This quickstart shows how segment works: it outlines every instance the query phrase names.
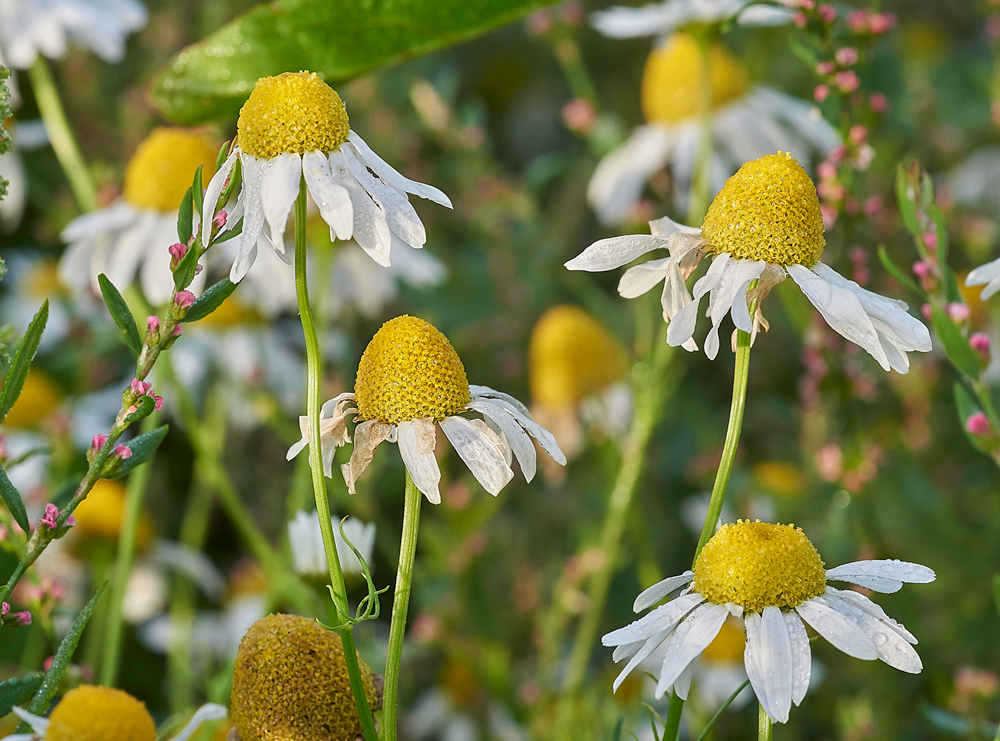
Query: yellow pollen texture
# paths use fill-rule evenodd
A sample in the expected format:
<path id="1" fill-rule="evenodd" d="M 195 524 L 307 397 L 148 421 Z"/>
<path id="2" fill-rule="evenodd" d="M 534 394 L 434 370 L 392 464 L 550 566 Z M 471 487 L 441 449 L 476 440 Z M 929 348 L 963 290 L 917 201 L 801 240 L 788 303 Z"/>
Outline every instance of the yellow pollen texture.
<path id="1" fill-rule="evenodd" d="M 601 324 L 584 310 L 572 305 L 555 306 L 544 313 L 533 329 L 529 346 L 529 379 L 533 402 L 546 407 L 573 407 L 586 397 L 599 393 L 622 377 L 626 368 L 622 350 Z"/>
<path id="2" fill-rule="evenodd" d="M 156 741 L 157 736 L 155 725 L 144 704 L 124 691 L 100 686 L 82 685 L 68 692 L 50 714 L 48 730 L 43 738 L 47 741 Z"/>
<path id="3" fill-rule="evenodd" d="M 791 609 L 814 597 L 824 593 L 826 585 L 824 565 L 816 549 L 800 529 L 793 526 L 740 520 L 736 523 L 722 526 L 700 552 L 694 568 L 693 589 L 711 602 L 718 604 L 735 603 L 749 612 L 760 613 L 767 606 Z"/>
<path id="4" fill-rule="evenodd" d="M 824 230 L 816 188 L 807 174 L 795 159 L 786 153 L 777 153 L 746 163 L 732 176 L 711 203 L 702 227 L 702 234 L 716 252 L 727 252 L 737 259 L 761 260 L 778 265 L 800 264 L 809 268 L 820 260 L 825 244 Z"/>
<path id="5" fill-rule="evenodd" d="M 642 80 L 641 99 L 644 116 L 648 122 L 670 124 L 699 115 L 700 81 L 704 64 L 702 52 L 696 39 L 689 35 L 678 33 L 670 37 L 665 43 L 653 50 L 647 61 Z M 746 91 L 749 83 L 746 73 L 738 61 L 721 44 L 712 45 L 709 55 L 709 66 L 713 111 L 742 96 Z"/>
<path id="6" fill-rule="evenodd" d="M 463 363 L 447 338 L 427 321 L 405 315 L 386 322 L 374 336 L 361 358 L 355 383 L 355 397 L 360 419 L 381 421 L 392 424 L 427 417 L 439 420 L 460 412 L 472 400 Z"/>
<path id="7" fill-rule="evenodd" d="M 192 186 L 193 179 L 198 166 L 203 165 L 203 182 L 206 186 L 214 173 L 218 149 L 212 147 L 201 133 L 179 128 L 160 127 L 154 130 L 138 148 L 126 167 L 124 179 L 123 198 L 132 205 L 141 208 L 170 212 L 178 209 L 188 188 Z"/>
<path id="8" fill-rule="evenodd" d="M 311 619 L 295 615 L 273 614 L 254 623 L 243 638 L 236 658 L 231 696 L 231 717 L 242 741 L 353 741 L 362 736 L 362 729 L 351 691 L 341 638 Z M 358 657 L 369 707 L 374 711 L 379 703 L 369 667 Z"/>
<path id="9" fill-rule="evenodd" d="M 304 153 L 308 151 L 330 152 L 338 149 L 347 139 L 350 130 L 346 108 L 340 96 L 315 73 L 299 72 L 260 78 L 240 113 L 238 121 L 238 142 L 240 149 L 258 159 L 270 159 L 284 153 Z"/>

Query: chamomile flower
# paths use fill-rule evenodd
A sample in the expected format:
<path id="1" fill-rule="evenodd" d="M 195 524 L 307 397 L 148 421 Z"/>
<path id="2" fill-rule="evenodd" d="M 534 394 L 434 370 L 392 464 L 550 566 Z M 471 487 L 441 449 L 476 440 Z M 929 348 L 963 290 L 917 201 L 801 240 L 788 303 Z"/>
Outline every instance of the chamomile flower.
<path id="1" fill-rule="evenodd" d="M 693 337 L 701 299 L 709 293 L 708 315 L 713 323 L 705 342 L 705 354 L 713 360 L 719 351 L 719 326 L 728 312 L 739 330 L 755 334 L 759 326 L 767 327 L 759 305 L 773 287 L 790 276 L 833 329 L 871 354 L 885 370 L 909 371 L 908 351 L 928 352 L 932 346 L 928 328 L 907 312 L 905 303 L 867 291 L 819 261 L 825 245 L 824 230 L 815 186 L 797 161 L 786 153 L 778 153 L 744 164 L 714 199 L 700 229 L 675 223 L 666 217 L 651 223 L 652 234 L 610 238 L 594 243 L 565 266 L 572 270 L 603 271 L 618 268 L 653 250 L 668 249 L 670 256 L 631 267 L 623 276 L 617 289 L 625 298 L 633 298 L 664 282 L 661 300 L 669 344 L 693 351 L 698 349 Z M 706 256 L 712 256 L 712 263 L 705 275 L 694 284 L 693 297 L 684 283 Z M 756 301 L 755 316 L 751 317 L 749 307 Z"/>
<path id="2" fill-rule="evenodd" d="M 380 265 L 389 266 L 391 245 L 396 241 L 421 249 L 426 241 L 425 229 L 408 199 L 408 193 L 451 207 L 450 199 L 438 189 L 405 178 L 383 160 L 350 128 L 346 108 L 339 95 L 314 73 L 300 72 L 259 79 L 239 115 L 236 146 L 208 187 L 205 198 L 205 211 L 213 211 L 238 157 L 241 163 L 243 180 L 237 208 L 243 207 L 243 228 L 237 242 L 237 253 L 229 278 L 239 283 L 256 259 L 258 240 L 267 224 L 266 236 L 279 255 L 285 256 L 284 231 L 302 179 L 330 228 L 331 239 L 353 239 Z M 211 225 L 204 225 L 203 244 L 208 244 Z"/>
<path id="3" fill-rule="evenodd" d="M 80 216 L 68 225 L 61 236 L 69 245 L 60 262 L 59 275 L 65 284 L 79 291 L 90 289 L 99 292 L 98 276 L 103 272 L 121 292 L 126 289 L 138 273 L 143 292 L 152 304 L 161 305 L 169 301 L 173 288 L 170 247 L 178 241 L 177 214 L 186 190 L 190 187 L 198 166 L 202 164 L 205 179 L 213 173 L 217 153 L 199 132 L 177 128 L 156 128 L 138 148 L 126 167 L 122 196 L 108 207 Z M 198 275 L 190 289 L 197 293 L 204 284 L 204 275 Z"/>
<path id="4" fill-rule="evenodd" d="M 417 488 L 434 504 L 440 503 L 439 485 L 441 473 L 434 453 L 439 426 L 481 485 L 494 496 L 512 479 L 511 455 L 515 456 L 527 481 L 532 480 L 536 469 L 536 453 L 529 435 L 537 440 L 548 454 L 563 466 L 566 460 L 553 435 L 535 422 L 527 408 L 515 398 L 487 387 L 469 385 L 461 359 L 443 334 L 425 321 L 405 315 L 386 322 L 374 336 L 360 359 L 354 392 L 345 392 L 324 404 L 321 412 L 322 462 L 326 476 L 332 476 L 332 461 L 336 448 L 350 441 L 345 418 L 350 414 L 361 420 L 356 429 L 351 461 L 341 467 L 350 492 L 355 492 L 355 483 L 371 461 L 378 445 L 385 441 L 398 443 L 402 459 Z M 289 461 L 308 446 L 308 417 L 299 417 L 303 438 L 288 450 Z M 486 421 L 459 416 L 465 411 L 482 414 Z"/>
<path id="5" fill-rule="evenodd" d="M 301 511 L 288 523 L 287 528 L 294 570 L 301 576 L 329 579 L 329 570 L 317 511 L 308 512 Z M 374 523 L 364 523 L 353 517 L 349 517 L 343 524 L 343 531 L 350 543 L 360 552 L 365 563 L 370 563 L 374 547 L 376 527 Z M 362 575 L 361 562 L 340 534 L 340 521 L 336 518 L 331 518 L 335 543 L 342 570 L 345 575 Z"/>
<path id="6" fill-rule="evenodd" d="M 4 0 L 0 5 L 0 53 L 13 68 L 22 69 L 30 68 L 39 54 L 55 59 L 64 56 L 69 40 L 82 45 L 109 63 L 120 62 L 124 55 L 126 37 L 145 26 L 149 16 L 145 6 L 137 0 Z"/>
<path id="7" fill-rule="evenodd" d="M 48 134 L 41 120 L 6 122 L 6 127 L 11 135 L 12 150 L 0 155 L 0 177 L 7 181 L 7 193 L 0 203 L 0 232 L 11 232 L 19 226 L 27 204 L 28 194 L 28 183 L 23 160 L 23 152 L 44 146 L 48 141 Z M 0 57 L 0 66 L 4 61 Z"/>
<path id="8" fill-rule="evenodd" d="M 658 698 L 670 689 L 686 700 L 692 670 L 731 615 L 742 619 L 746 632 L 744 666 L 756 696 L 772 721 L 787 722 L 792 702 L 798 705 L 805 696 L 811 676 L 811 652 L 805 626 L 810 626 L 834 646 L 850 656 L 867 660 L 879 659 L 903 672 L 920 673 L 923 664 L 912 646 L 918 640 L 862 593 L 827 586 L 827 581 L 850 582 L 875 592 L 894 593 L 905 583 L 930 583 L 936 575 L 926 566 L 893 560 L 860 561 L 825 570 L 818 553 L 803 532 L 794 526 L 742 521 L 721 527 L 703 548 L 692 571 L 666 579 L 641 592 L 632 607 L 637 613 L 652 606 L 677 589 L 686 587 L 679 595 L 628 626 L 604 635 L 602 645 L 615 647 L 614 661 L 631 658 L 614 683 L 615 690 L 633 669 L 664 642 L 668 642 L 655 691 Z"/>
<path id="9" fill-rule="evenodd" d="M 638 7 L 616 7 L 593 13 L 591 17 L 592 26 L 608 37 L 623 38 L 650 36 L 665 36 L 689 24 L 719 24 L 737 15 L 740 25 L 781 25 L 792 20 L 792 11 L 786 8 L 764 5 L 751 5 L 752 0 L 666 0 L 660 3 L 653 3 Z"/>
<path id="10" fill-rule="evenodd" d="M 680 209 L 686 208 L 700 133 L 699 85 L 704 59 L 698 43 L 691 35 L 677 32 L 652 51 L 644 71 L 641 90 L 642 110 L 647 123 L 637 128 L 629 139 L 602 159 L 588 184 L 587 198 L 603 224 L 621 223 L 630 216 L 639 200 L 649 177 L 666 165 L 670 167 L 674 182 L 675 205 Z M 824 154 L 839 143 L 838 133 L 823 119 L 813 105 L 766 86 L 752 85 L 741 63 L 721 44 L 712 46 L 709 61 L 713 116 L 712 121 L 713 147 L 710 173 L 712 194 L 719 192 L 726 178 L 743 163 L 783 148 L 805 163 L 814 151 Z"/>
<path id="11" fill-rule="evenodd" d="M 8 735 L 5 741 L 63 741 L 69 739 L 115 739 L 119 741 L 157 741 L 157 729 L 144 703 L 122 690 L 94 685 L 81 685 L 66 693 L 47 718 L 40 717 L 15 706 L 12 711 L 31 726 L 32 733 Z M 209 703 L 198 709 L 181 732 L 172 737 L 172 741 L 187 741 L 205 722 L 224 719 L 227 715 L 226 709 L 220 705 Z"/>

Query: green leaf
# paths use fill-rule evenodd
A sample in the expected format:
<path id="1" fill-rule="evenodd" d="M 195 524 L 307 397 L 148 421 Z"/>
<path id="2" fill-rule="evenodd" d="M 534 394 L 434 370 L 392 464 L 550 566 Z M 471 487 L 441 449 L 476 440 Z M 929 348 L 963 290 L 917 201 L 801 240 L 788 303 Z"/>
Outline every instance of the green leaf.
<path id="1" fill-rule="evenodd" d="M 166 117 L 185 124 L 234 119 L 259 78 L 307 69 L 321 74 L 330 85 L 345 82 L 375 68 L 422 55 L 450 46 L 517 20 L 558 0 L 330 0 L 280 0 L 261 4 L 202 41 L 183 50 L 158 73 L 151 85 L 151 99 Z"/>
<path id="2" fill-rule="evenodd" d="M 40 672 L 33 672 L 22 676 L 12 678 L 0 683 L 0 718 L 10 714 L 14 706 L 19 706 L 28 701 L 35 693 L 42 683 L 44 675 Z"/>
<path id="3" fill-rule="evenodd" d="M 18 347 L 0 392 L 0 423 L 4 420 L 19 396 L 40 342 L 41 337 L 47 322 L 49 310 L 49 303 L 46 299 L 30 324 Z"/>
<path id="4" fill-rule="evenodd" d="M 56 652 L 40 686 L 31 701 L 27 709 L 31 713 L 42 714 L 46 711 L 50 702 L 56 694 L 63 679 L 69 667 L 71 659 L 80 640 L 82 633 L 107 585 L 106 581 L 98 586 L 88 603 L 78 615 L 62 640 Z"/>
<path id="5" fill-rule="evenodd" d="M 947 299 L 951 303 L 965 303 L 965 301 L 955 275 L 949 266 L 942 261 L 939 265 L 943 275 L 943 282 Z"/>
<path id="6" fill-rule="evenodd" d="M 970 433 L 966 428 L 966 421 L 974 414 L 981 411 L 979 407 L 965 388 L 962 383 L 955 383 L 953 390 L 959 422 L 963 431 L 971 445 L 980 452 L 989 454 L 992 450 L 978 437 Z"/>
<path id="7" fill-rule="evenodd" d="M 956 325 L 944 312 L 940 307 L 934 306 L 932 313 L 932 321 L 935 329 L 949 358 L 956 368 L 964 375 L 974 379 L 978 379 L 983 367 L 981 356 L 971 347 L 968 340 Z"/>
<path id="8" fill-rule="evenodd" d="M 215 170 L 218 171 L 228 157 L 230 152 L 230 142 L 226 141 L 220 148 L 216 161 Z"/>
<path id="9" fill-rule="evenodd" d="M 945 264 L 947 261 L 949 246 L 949 238 L 947 226 L 942 210 L 935 204 L 928 206 L 928 212 L 934 222 L 937 239 L 937 245 L 936 252 L 938 259 L 941 264 Z"/>
<path id="10" fill-rule="evenodd" d="M 201 219 L 203 209 L 204 188 L 202 184 L 203 176 L 203 165 L 199 165 L 196 171 L 192 187 L 192 193 L 195 210 Z"/>
<path id="11" fill-rule="evenodd" d="M 189 308 L 188 312 L 183 321 L 187 323 L 200 320 L 212 313 L 233 293 L 237 286 L 227 278 L 217 282 L 204 291 L 201 295 Z"/>
<path id="12" fill-rule="evenodd" d="M 917 200 L 920 196 L 915 182 L 914 169 L 919 173 L 919 164 L 913 162 L 909 171 L 901 165 L 898 168 L 895 188 L 898 206 L 904 225 L 911 234 L 918 235 L 922 233 L 916 214 L 917 206 Z"/>
<path id="13" fill-rule="evenodd" d="M 145 395 L 137 399 L 135 412 L 126 416 L 123 423 L 127 426 L 130 425 L 147 417 L 155 411 L 155 401 L 151 396 Z"/>
<path id="14" fill-rule="evenodd" d="M 243 225 L 243 219 L 239 219 L 241 220 L 231 229 L 219 235 L 212 243 L 213 246 L 220 244 L 238 236 L 241 234 Z"/>
<path id="15" fill-rule="evenodd" d="M 123 461 L 120 470 L 106 478 L 112 479 L 122 478 L 138 466 L 150 460 L 158 447 L 166 435 L 169 428 L 167 424 L 148 432 L 144 433 L 123 444 L 132 451 L 132 455 Z"/>
<path id="16" fill-rule="evenodd" d="M 193 232 L 193 209 L 192 190 L 189 188 L 184 195 L 178 212 L 177 229 L 179 242 L 186 245 L 189 241 Z"/>
<path id="17" fill-rule="evenodd" d="M 888 273 L 898 282 L 905 287 L 918 294 L 923 295 L 923 292 L 915 282 L 908 277 L 905 273 L 892 259 L 885 247 L 881 245 L 878 248 L 878 256 L 881 263 Z"/>
<path id="18" fill-rule="evenodd" d="M 992 583 L 994 603 L 995 608 L 998 614 L 1000 614 L 1000 573 L 998 573 L 993 576 Z"/>
<path id="19" fill-rule="evenodd" d="M 136 357 L 141 353 L 142 343 L 135 320 L 126 302 L 118 290 L 102 272 L 98 277 L 100 287 L 104 300 L 115 323 L 123 333 L 125 343 Z"/>
<path id="20" fill-rule="evenodd" d="M 173 276 L 175 289 L 179 290 L 186 289 L 194 279 L 200 255 L 198 250 L 194 245 L 189 248 L 180 262 Z"/>
<path id="21" fill-rule="evenodd" d="M 0 496 L 17 523 L 25 533 L 30 533 L 30 526 L 26 510 L 21 495 L 9 479 L 3 467 L 0 467 Z"/>

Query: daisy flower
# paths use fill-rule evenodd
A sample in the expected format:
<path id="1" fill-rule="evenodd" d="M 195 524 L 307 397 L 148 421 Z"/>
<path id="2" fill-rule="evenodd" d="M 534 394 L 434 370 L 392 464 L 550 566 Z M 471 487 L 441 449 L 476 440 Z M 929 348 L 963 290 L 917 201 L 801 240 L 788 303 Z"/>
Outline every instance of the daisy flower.
<path id="1" fill-rule="evenodd" d="M 88 738 L 127 739 L 134 741 L 157 741 L 157 729 L 144 703 L 122 690 L 94 685 L 81 685 L 66 693 L 47 718 L 35 715 L 15 706 L 12 711 L 32 728 L 32 733 L 5 736 L 6 741 L 42 741 L 46 739 Z M 181 732 L 172 737 L 172 741 L 187 741 L 205 722 L 226 719 L 227 710 L 220 705 L 209 703 L 198 709 Z"/>
<path id="2" fill-rule="evenodd" d="M 893 560 L 858 561 L 826 570 L 815 548 L 799 527 L 741 520 L 735 524 L 722 526 L 703 548 L 692 571 L 663 580 L 641 593 L 632 605 L 636 613 L 653 606 L 673 591 L 685 587 L 679 595 L 628 626 L 604 635 L 602 644 L 616 647 L 613 660 L 631 659 L 614 683 L 615 691 L 627 675 L 661 644 L 667 642 L 656 690 L 658 698 L 670 689 L 686 700 L 692 670 L 731 615 L 742 619 L 746 632 L 743 664 L 757 698 L 773 722 L 787 722 L 792 702 L 799 705 L 810 683 L 811 650 L 806 624 L 847 655 L 866 660 L 879 659 L 903 672 L 920 673 L 923 664 L 911 644 L 918 643 L 912 634 L 885 614 L 882 608 L 857 591 L 829 587 L 826 581 L 849 582 L 879 593 L 896 593 L 904 583 L 928 583 L 936 579 L 933 571 L 925 566 Z"/>
<path id="3" fill-rule="evenodd" d="M 713 324 L 705 341 L 705 354 L 713 360 L 719 351 L 719 326 L 728 312 L 737 328 L 755 335 L 759 326 L 767 327 L 759 305 L 773 287 L 790 276 L 833 329 L 871 354 L 884 369 L 906 374 L 909 368 L 908 351 L 930 352 L 932 345 L 928 328 L 907 312 L 905 303 L 867 291 L 819 261 L 826 243 L 816 188 L 798 162 L 786 153 L 778 153 L 744 164 L 713 200 L 701 228 L 682 226 L 665 217 L 651 224 L 652 235 L 631 235 L 598 241 L 565 265 L 572 270 L 601 271 L 616 269 L 657 248 L 669 250 L 669 256 L 632 267 L 623 276 L 617 289 L 625 298 L 635 298 L 663 282 L 661 301 L 664 318 L 668 323 L 667 343 L 693 351 L 698 348 L 693 336 L 701 299 L 709 293 L 708 315 Z M 706 274 L 694 284 L 693 297 L 684 282 L 708 255 L 713 261 Z M 748 308 L 756 302 L 753 318 Z"/>
<path id="4" fill-rule="evenodd" d="M 39 53 L 54 59 L 63 57 L 69 40 L 87 48 L 109 63 L 119 62 L 124 57 L 126 36 L 146 26 L 148 14 L 144 5 L 136 0 L 4 0 L 0 5 L 0 53 L 13 68 L 27 69 L 34 63 Z"/>
<path id="5" fill-rule="evenodd" d="M 451 207 L 450 199 L 438 189 L 405 178 L 383 160 L 350 128 L 346 108 L 339 95 L 314 73 L 300 72 L 259 79 L 238 118 L 238 135 L 232 152 L 208 186 L 205 198 L 205 212 L 213 212 L 238 157 L 241 163 L 243 180 L 237 208 L 242 206 L 244 221 L 229 279 L 239 283 L 256 258 L 258 239 L 267 225 L 266 236 L 279 255 L 285 256 L 284 230 L 303 178 L 309 192 L 329 226 L 331 239 L 353 239 L 380 265 L 389 266 L 391 245 L 396 241 L 421 249 L 427 239 L 424 227 L 408 199 L 408 193 Z M 211 225 L 203 226 L 203 244 L 209 244 Z"/>
<path id="6" fill-rule="evenodd" d="M 700 134 L 699 85 L 704 59 L 698 43 L 692 36 L 677 32 L 652 51 L 644 71 L 641 90 L 642 110 L 647 123 L 636 128 L 630 139 L 601 159 L 588 185 L 587 198 L 603 225 L 624 222 L 636 207 L 650 175 L 669 165 L 674 182 L 675 204 L 680 210 L 686 208 Z M 717 193 L 725 181 L 741 164 L 783 148 L 807 163 L 813 150 L 823 154 L 840 143 L 839 136 L 812 105 L 766 86 L 752 85 L 741 63 L 720 43 L 711 48 L 709 61 L 712 96 L 712 124 L 713 144 L 710 174 L 712 193 Z"/>
<path id="7" fill-rule="evenodd" d="M 12 149 L 8 152 L 0 155 L 0 178 L 7 180 L 7 193 L 0 203 L 0 231 L 10 233 L 19 226 L 27 204 L 28 194 L 28 183 L 22 153 L 45 145 L 49 139 L 44 124 L 39 120 L 22 121 L 7 122 L 6 126 L 11 136 Z"/>
<path id="8" fill-rule="evenodd" d="M 213 173 L 217 153 L 199 132 L 177 128 L 156 128 L 140 145 L 126 167 L 122 196 L 108 207 L 78 217 L 67 226 L 61 236 L 69 245 L 60 262 L 59 275 L 65 284 L 79 291 L 90 288 L 99 293 L 98 276 L 103 272 L 121 292 L 126 289 L 138 273 L 143 292 L 152 304 L 161 305 L 170 299 L 174 287 L 169 248 L 178 241 L 177 212 L 199 165 L 203 165 L 205 178 Z M 204 275 L 198 275 L 189 290 L 198 293 L 204 284 Z"/>
<path id="9" fill-rule="evenodd" d="M 751 5 L 752 0 L 665 0 L 665 2 L 648 4 L 640 7 L 615 7 L 591 14 L 591 23 L 599 31 L 608 37 L 623 38 L 650 36 L 665 36 L 685 26 L 693 24 L 719 24 L 739 14 L 738 21 L 741 25 L 781 25 L 791 21 L 793 13 L 790 9 L 764 5 Z"/>
<path id="10" fill-rule="evenodd" d="M 350 441 L 345 418 L 351 414 L 362 421 L 356 427 L 352 459 L 341 468 L 350 493 L 355 492 L 355 483 L 371 461 L 378 445 L 385 441 L 398 443 L 401 457 L 417 488 L 434 504 L 440 503 L 439 485 L 441 473 L 434 453 L 439 426 L 481 485 L 494 496 L 512 479 L 511 456 L 515 456 L 527 481 L 532 480 L 536 469 L 536 454 L 529 435 L 539 442 L 548 455 L 565 466 L 565 458 L 552 434 L 535 422 L 527 408 L 515 398 L 487 387 L 469 385 L 461 359 L 443 334 L 425 321 L 406 315 L 387 321 L 373 337 L 359 363 L 354 392 L 345 392 L 323 404 L 320 418 L 323 469 L 327 477 L 332 477 L 332 461 L 336 448 Z M 289 449 L 287 457 L 290 461 L 308 445 L 308 417 L 299 417 L 303 438 Z M 480 413 L 485 420 L 461 417 L 462 412 Z"/>
<path id="11" fill-rule="evenodd" d="M 317 511 L 308 512 L 301 511 L 288 523 L 287 528 L 294 570 L 301 576 L 321 578 L 325 580 L 329 578 L 329 570 Z M 366 564 L 370 562 L 375 542 L 376 527 L 374 523 L 364 523 L 353 517 L 349 517 L 343 524 L 343 530 L 348 539 L 361 554 Z M 362 575 L 361 562 L 340 534 L 340 521 L 335 517 L 331 519 L 338 557 L 344 574 Z"/>

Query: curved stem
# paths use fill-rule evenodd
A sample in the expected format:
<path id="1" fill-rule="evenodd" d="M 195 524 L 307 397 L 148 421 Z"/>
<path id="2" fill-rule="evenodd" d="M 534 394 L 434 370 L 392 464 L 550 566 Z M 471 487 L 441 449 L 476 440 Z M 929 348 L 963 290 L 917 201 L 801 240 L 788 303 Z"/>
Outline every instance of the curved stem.
<path id="1" fill-rule="evenodd" d="M 762 705 L 759 705 L 758 722 L 758 741 L 772 741 L 773 726 L 770 718 L 765 711 Z"/>
<path id="2" fill-rule="evenodd" d="M 711 165 L 713 150 L 713 124 L 711 72 L 710 66 L 712 41 L 707 34 L 701 34 L 698 39 L 701 55 L 698 108 L 699 114 L 699 137 L 694 172 L 689 193 L 687 223 L 693 225 L 701 224 L 708 209 L 711 193 Z"/>
<path id="3" fill-rule="evenodd" d="M 68 122 L 55 84 L 51 72 L 43 55 L 39 53 L 29 72 L 34 93 L 50 142 L 71 187 L 80 210 L 84 212 L 93 211 L 97 206 L 96 190 L 88 168 Z"/>
<path id="4" fill-rule="evenodd" d="M 738 695 L 749 685 L 750 681 L 748 678 L 736 689 L 719 709 L 706 725 L 696 740 L 697 741 L 705 741 L 716 723 L 723 714 L 735 700 Z"/>
<path id="5" fill-rule="evenodd" d="M 398 699 L 398 689 L 401 659 L 412 580 L 422 495 L 413 482 L 408 471 L 405 475 L 405 493 L 403 523 L 399 560 L 391 620 L 384 690 L 383 719 L 384 731 L 382 741 L 395 741 L 397 734 L 396 722 Z"/>
<path id="6" fill-rule="evenodd" d="M 322 362 L 308 295 L 306 240 L 306 196 L 305 181 L 300 178 L 299 193 L 295 203 L 295 274 L 297 302 L 305 341 L 307 365 L 307 407 L 309 446 L 309 458 L 314 495 L 331 581 L 331 593 L 339 620 L 337 632 L 341 639 L 352 691 L 365 738 L 369 741 L 377 741 L 377 734 L 368 704 L 355 646 L 346 588 L 335 543 L 325 480 L 322 465 L 322 452 L 320 428 L 320 385 L 322 374 Z"/>

